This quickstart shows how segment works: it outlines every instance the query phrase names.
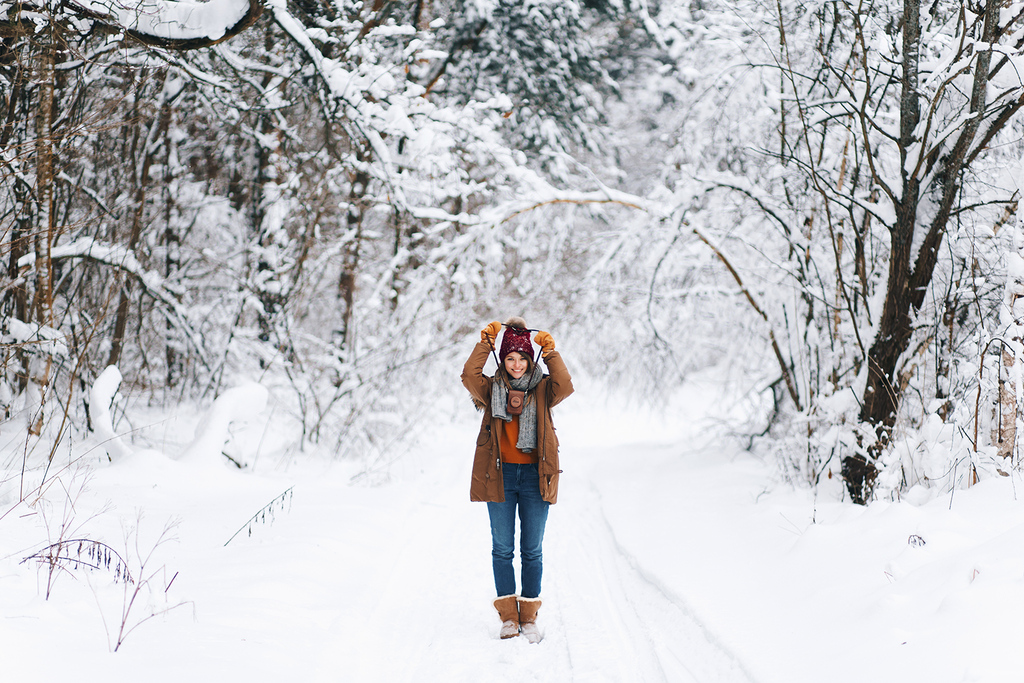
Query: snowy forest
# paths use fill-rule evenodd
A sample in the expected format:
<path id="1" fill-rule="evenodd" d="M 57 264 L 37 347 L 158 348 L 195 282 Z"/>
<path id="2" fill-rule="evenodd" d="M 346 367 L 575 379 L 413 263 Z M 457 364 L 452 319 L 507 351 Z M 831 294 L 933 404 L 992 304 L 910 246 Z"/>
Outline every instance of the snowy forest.
<path id="1" fill-rule="evenodd" d="M 697 420 L 674 399 L 682 387 L 713 381 L 722 414 L 715 433 L 764 464 L 772 481 L 846 510 L 963 494 L 980 485 L 1019 481 L 1018 426 L 1024 416 L 1024 217 L 1019 211 L 1024 130 L 1024 2 L 917 0 L 254 0 L 0 0 L 0 312 L 0 530 L 46 497 L 81 457 L 105 467 L 129 456 L 126 438 L 155 449 L 146 426 L 176 406 L 205 407 L 240 386 L 270 402 L 279 459 L 323 458 L 377 483 L 447 410 L 475 420 L 456 374 L 483 325 L 515 314 L 552 333 L 575 376 L 607 401 L 676 425 Z M 239 472 L 254 465 L 246 444 L 216 445 L 215 461 Z M 771 680 L 750 664 L 746 680 Z M 236 398 L 239 413 L 263 411 Z"/>

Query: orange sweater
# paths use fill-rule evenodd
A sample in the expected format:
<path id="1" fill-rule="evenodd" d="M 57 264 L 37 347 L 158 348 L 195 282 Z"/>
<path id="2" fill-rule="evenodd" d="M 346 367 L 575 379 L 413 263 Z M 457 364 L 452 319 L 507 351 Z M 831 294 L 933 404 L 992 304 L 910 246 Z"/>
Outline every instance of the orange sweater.
<path id="1" fill-rule="evenodd" d="M 503 428 L 499 436 L 499 448 L 502 462 L 514 464 L 531 464 L 538 463 L 538 459 L 536 451 L 529 453 L 525 453 L 516 448 L 519 432 L 519 416 L 514 416 L 510 422 L 503 422 Z"/>

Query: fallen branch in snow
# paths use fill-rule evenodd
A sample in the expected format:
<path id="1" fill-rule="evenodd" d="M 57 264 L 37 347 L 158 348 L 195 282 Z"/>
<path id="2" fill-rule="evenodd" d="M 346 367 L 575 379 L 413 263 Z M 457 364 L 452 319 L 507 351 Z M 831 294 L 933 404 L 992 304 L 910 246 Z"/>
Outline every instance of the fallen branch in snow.
<path id="1" fill-rule="evenodd" d="M 127 562 L 111 547 L 105 543 L 86 538 L 59 540 L 23 559 L 20 564 L 32 561 L 47 567 L 49 577 L 47 584 L 47 600 L 50 596 L 55 576 L 59 571 L 70 572 L 77 569 L 97 570 L 104 569 L 113 572 L 115 583 L 120 582 L 132 583 L 134 581 L 129 570 Z"/>
<path id="2" fill-rule="evenodd" d="M 224 447 L 229 438 L 231 423 L 238 421 L 251 419 L 260 414 L 266 406 L 269 392 L 262 386 L 252 381 L 229 389 L 216 398 L 213 404 L 197 425 L 194 439 L 178 459 L 183 461 L 204 464 L 216 463 L 223 454 Z"/>
<path id="3" fill-rule="evenodd" d="M 244 530 L 248 530 L 248 535 L 251 537 L 254 524 L 258 522 L 263 523 L 267 523 L 268 514 L 271 525 L 275 519 L 276 509 L 284 510 L 286 504 L 290 505 L 293 495 L 293 487 L 290 487 L 277 497 L 276 497 L 269 503 L 259 510 L 237 531 L 225 542 L 224 546 L 226 546 Z"/>

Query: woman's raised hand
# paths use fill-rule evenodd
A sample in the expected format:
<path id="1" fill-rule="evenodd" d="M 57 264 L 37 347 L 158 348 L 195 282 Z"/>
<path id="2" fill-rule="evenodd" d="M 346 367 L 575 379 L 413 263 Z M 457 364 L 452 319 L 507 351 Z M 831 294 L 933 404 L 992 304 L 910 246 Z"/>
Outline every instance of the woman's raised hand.
<path id="1" fill-rule="evenodd" d="M 550 333 L 543 331 L 539 331 L 533 340 L 541 347 L 542 356 L 546 357 L 551 352 L 555 349 L 555 343 Z"/>
<path id="2" fill-rule="evenodd" d="M 497 335 L 501 332 L 501 322 L 495 321 L 487 325 L 481 332 L 481 341 L 489 343 L 493 349 Z"/>

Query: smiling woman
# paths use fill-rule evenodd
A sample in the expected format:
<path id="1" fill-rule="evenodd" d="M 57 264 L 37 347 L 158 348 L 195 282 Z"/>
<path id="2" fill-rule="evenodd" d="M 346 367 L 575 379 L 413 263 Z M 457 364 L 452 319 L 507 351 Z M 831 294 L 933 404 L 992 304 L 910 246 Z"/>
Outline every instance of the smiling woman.
<path id="1" fill-rule="evenodd" d="M 538 642 L 542 637 L 535 621 L 541 604 L 542 544 L 549 506 L 556 502 L 558 479 L 558 444 L 549 409 L 573 392 L 571 379 L 549 332 L 538 331 L 535 339 L 551 375 L 543 374 L 534 358 L 529 329 L 522 318 L 512 318 L 506 323 L 498 357 L 498 366 L 494 378 L 483 375 L 483 367 L 503 326 L 495 320 L 482 330 L 480 339 L 463 370 L 462 381 L 484 414 L 478 438 L 473 467 L 471 500 L 487 502 L 492 536 L 492 566 L 497 595 L 494 604 L 502 621 L 500 638 L 511 638 L 523 633 L 530 642 Z M 521 595 L 516 594 L 516 580 L 512 564 L 517 512 L 520 522 Z"/>

